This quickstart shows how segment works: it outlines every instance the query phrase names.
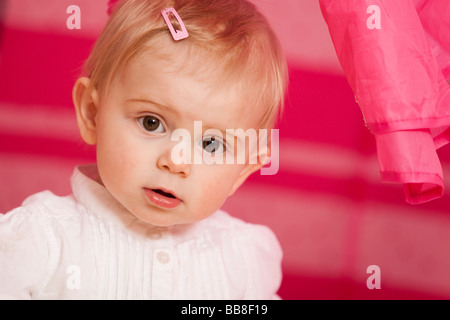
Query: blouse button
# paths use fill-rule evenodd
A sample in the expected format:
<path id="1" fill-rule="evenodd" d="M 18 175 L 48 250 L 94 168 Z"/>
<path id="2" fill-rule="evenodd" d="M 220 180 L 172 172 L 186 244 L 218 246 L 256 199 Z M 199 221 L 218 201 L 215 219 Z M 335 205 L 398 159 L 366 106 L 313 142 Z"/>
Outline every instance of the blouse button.
<path id="1" fill-rule="evenodd" d="M 158 261 L 162 264 L 166 264 L 170 262 L 170 255 L 165 252 L 162 251 L 158 253 L 157 256 Z"/>

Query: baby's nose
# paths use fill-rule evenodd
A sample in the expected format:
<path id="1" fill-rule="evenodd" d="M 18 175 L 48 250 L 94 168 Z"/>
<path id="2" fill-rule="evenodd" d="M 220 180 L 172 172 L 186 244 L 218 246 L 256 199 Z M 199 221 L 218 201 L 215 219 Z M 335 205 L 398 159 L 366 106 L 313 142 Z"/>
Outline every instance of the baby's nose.
<path id="1" fill-rule="evenodd" d="M 188 153 L 184 150 L 178 150 L 179 145 L 173 145 L 173 144 L 163 152 L 158 158 L 157 163 L 157 167 L 161 170 L 166 170 L 171 173 L 179 175 L 183 177 L 189 177 L 191 170 L 191 165 L 190 152 Z"/>

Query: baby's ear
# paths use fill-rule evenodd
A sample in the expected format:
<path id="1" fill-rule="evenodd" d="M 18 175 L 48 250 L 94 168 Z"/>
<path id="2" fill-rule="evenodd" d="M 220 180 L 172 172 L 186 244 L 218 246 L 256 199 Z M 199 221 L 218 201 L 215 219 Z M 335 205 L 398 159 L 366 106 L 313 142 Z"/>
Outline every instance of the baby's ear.
<path id="1" fill-rule="evenodd" d="M 86 143 L 91 145 L 95 145 L 97 141 L 96 121 L 99 104 L 99 96 L 97 90 L 90 88 L 90 79 L 86 77 L 81 77 L 76 82 L 73 88 L 72 96 L 76 112 L 77 122 L 81 136 Z"/>

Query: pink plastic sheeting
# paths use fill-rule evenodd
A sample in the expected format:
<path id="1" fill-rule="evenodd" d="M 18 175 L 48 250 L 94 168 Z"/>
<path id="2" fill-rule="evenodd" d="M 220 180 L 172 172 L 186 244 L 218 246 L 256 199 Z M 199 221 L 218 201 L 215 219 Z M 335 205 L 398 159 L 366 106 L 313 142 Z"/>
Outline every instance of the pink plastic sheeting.
<path id="1" fill-rule="evenodd" d="M 432 200 L 442 196 L 444 191 L 442 168 L 436 150 L 450 141 L 450 87 L 446 81 L 450 76 L 450 0 L 427 0 L 423 1 L 399 0 L 320 0 L 321 10 L 329 29 L 337 55 L 348 81 L 363 112 L 366 124 L 376 138 L 379 165 L 383 182 L 403 183 L 407 202 L 415 204 Z"/>

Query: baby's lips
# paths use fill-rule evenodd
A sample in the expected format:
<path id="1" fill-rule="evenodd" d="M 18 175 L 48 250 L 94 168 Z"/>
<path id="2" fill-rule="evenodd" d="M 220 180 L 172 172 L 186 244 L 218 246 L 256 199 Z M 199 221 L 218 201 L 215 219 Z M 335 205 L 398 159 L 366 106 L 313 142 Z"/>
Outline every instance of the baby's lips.
<path id="1" fill-rule="evenodd" d="M 165 189 L 162 189 L 158 188 L 156 189 L 152 189 L 152 191 L 153 191 L 164 196 L 171 198 L 175 198 L 179 199 L 178 198 L 174 193 L 174 192 L 169 191 Z"/>
<path id="2" fill-rule="evenodd" d="M 169 209 L 173 209 L 179 206 L 182 202 L 182 200 L 177 197 L 172 191 L 165 189 L 160 189 L 156 188 L 154 189 L 144 188 L 146 195 L 151 202 L 155 205 L 162 208 Z"/>
<path id="3" fill-rule="evenodd" d="M 181 199 L 173 190 L 167 188 L 156 186 L 154 187 L 144 187 L 144 189 L 153 191 L 163 195 L 170 196 L 174 198 Z"/>

